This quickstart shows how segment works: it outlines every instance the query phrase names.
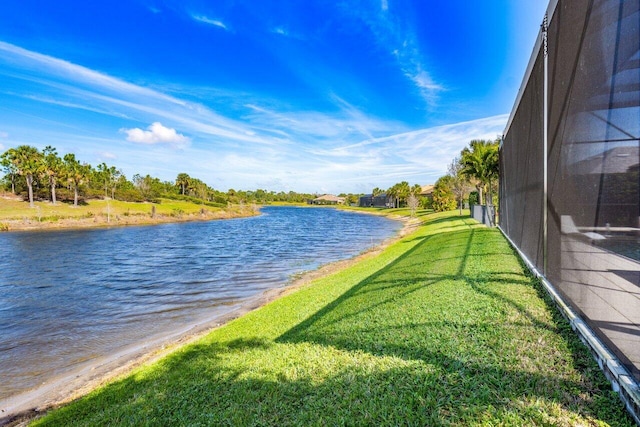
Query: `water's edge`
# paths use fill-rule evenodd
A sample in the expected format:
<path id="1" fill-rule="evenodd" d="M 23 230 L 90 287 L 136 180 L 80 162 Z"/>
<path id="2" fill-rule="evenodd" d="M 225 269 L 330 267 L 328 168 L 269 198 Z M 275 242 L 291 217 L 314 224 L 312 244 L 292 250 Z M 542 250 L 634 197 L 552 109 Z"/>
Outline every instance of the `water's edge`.
<path id="1" fill-rule="evenodd" d="M 212 316 L 200 319 L 176 331 L 153 337 L 129 346 L 111 354 L 107 354 L 78 365 L 71 371 L 53 378 L 36 388 L 0 401 L 0 426 L 8 420 L 23 416 L 27 417 L 71 401 L 114 379 L 127 374 L 140 365 L 152 362 L 183 346 L 196 340 L 228 322 L 262 306 L 269 302 L 308 284 L 315 279 L 331 274 L 377 254 L 390 244 L 400 239 L 414 228 L 417 221 L 399 217 L 387 217 L 404 223 L 403 227 L 392 237 L 360 254 L 347 259 L 332 262 L 291 277 L 287 283 L 264 291 L 257 295 L 225 305 Z"/>

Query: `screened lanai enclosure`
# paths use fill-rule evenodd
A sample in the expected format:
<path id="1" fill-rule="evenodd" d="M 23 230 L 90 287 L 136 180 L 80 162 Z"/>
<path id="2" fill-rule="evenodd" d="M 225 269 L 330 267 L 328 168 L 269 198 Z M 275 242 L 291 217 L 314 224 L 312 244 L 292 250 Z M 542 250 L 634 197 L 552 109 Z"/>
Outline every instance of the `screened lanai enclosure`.
<path id="1" fill-rule="evenodd" d="M 640 0 L 552 0 L 541 26 L 541 32 L 504 135 L 500 151 L 500 227 L 525 258 L 545 280 L 550 289 L 578 318 L 573 324 L 576 329 L 586 329 L 585 336 L 601 365 L 639 422 L 637 385 L 640 381 L 640 6 Z"/>

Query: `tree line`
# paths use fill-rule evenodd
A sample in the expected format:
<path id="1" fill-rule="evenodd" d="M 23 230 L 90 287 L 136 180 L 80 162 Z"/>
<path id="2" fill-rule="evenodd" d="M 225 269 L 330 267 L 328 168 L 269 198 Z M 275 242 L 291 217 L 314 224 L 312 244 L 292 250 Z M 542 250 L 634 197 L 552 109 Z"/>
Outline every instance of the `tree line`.
<path id="1" fill-rule="evenodd" d="M 414 184 L 412 187 L 407 181 L 403 181 L 395 184 L 386 190 L 377 187 L 372 190 L 372 198 L 385 194 L 392 207 L 409 207 L 415 209 L 421 203 L 419 198 L 422 191 L 422 186 L 419 184 Z M 427 201 L 424 199 L 423 203 Z"/>
<path id="2" fill-rule="evenodd" d="M 27 144 L 9 149 L 0 156 L 0 166 L 4 173 L 0 186 L 6 191 L 10 191 L 14 194 L 23 194 L 33 208 L 35 200 L 49 200 L 53 204 L 63 201 L 72 201 L 76 207 L 81 199 L 93 199 L 110 198 L 116 200 L 135 202 L 160 202 L 161 198 L 185 200 L 223 207 L 228 204 L 281 202 L 302 203 L 317 196 L 312 194 L 289 192 L 276 192 L 260 189 L 253 191 L 245 191 L 230 189 L 225 192 L 212 188 L 201 180 L 186 173 L 179 173 L 174 181 L 164 181 L 152 176 L 135 174 L 131 179 L 127 178 L 121 169 L 103 162 L 95 167 L 76 158 L 75 154 L 71 153 L 61 156 L 53 146 L 47 146 L 41 151 Z"/>
<path id="3" fill-rule="evenodd" d="M 135 174 L 129 181 L 122 170 L 103 162 L 94 167 L 87 163 L 79 161 L 72 152 L 61 157 L 53 146 L 47 146 L 41 151 L 27 144 L 9 149 L 0 156 L 0 163 L 4 176 L 0 182 L 1 187 L 15 194 L 24 194 L 32 207 L 34 200 L 50 200 L 53 205 L 59 200 L 72 201 L 76 207 L 80 199 L 110 198 L 116 200 L 136 202 L 159 202 L 160 198 L 179 199 L 223 207 L 228 204 L 253 203 L 267 204 L 277 202 L 303 203 L 318 196 L 310 193 L 276 192 L 260 189 L 253 191 L 245 191 L 230 189 L 225 192 L 212 188 L 201 180 L 186 173 L 179 173 L 174 181 L 164 181 L 152 176 Z M 472 140 L 449 165 L 447 174 L 436 181 L 431 198 L 420 198 L 421 188 L 419 184 L 411 185 L 405 180 L 385 190 L 375 187 L 372 192 L 373 197 L 385 194 L 393 207 L 405 206 L 414 210 L 419 206 L 440 211 L 452 210 L 458 205 L 461 210 L 465 200 L 472 204 L 493 204 L 494 192 L 497 187 L 499 169 L 498 156 L 499 138 L 493 141 L 481 140 Z M 345 197 L 348 204 L 356 204 L 359 195 L 342 193 L 338 196 Z"/>

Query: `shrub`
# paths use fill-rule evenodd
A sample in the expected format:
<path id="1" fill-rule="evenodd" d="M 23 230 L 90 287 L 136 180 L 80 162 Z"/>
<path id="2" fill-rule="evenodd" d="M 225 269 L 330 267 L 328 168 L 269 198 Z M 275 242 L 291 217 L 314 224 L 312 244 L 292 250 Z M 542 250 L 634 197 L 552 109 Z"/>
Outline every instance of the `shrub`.
<path id="1" fill-rule="evenodd" d="M 128 202 L 144 202 L 144 198 L 142 194 L 136 189 L 126 189 L 122 190 L 117 190 L 115 193 L 115 199 Z"/>
<path id="2" fill-rule="evenodd" d="M 479 196 L 477 191 L 473 191 L 471 192 L 470 192 L 468 200 L 469 200 L 469 205 L 477 205 L 479 202 Z"/>
<path id="3" fill-rule="evenodd" d="M 441 212 L 456 209 L 456 203 L 455 196 L 451 188 L 451 177 L 447 175 L 440 178 L 436 181 L 433 192 L 432 208 L 433 208 L 435 212 Z"/>

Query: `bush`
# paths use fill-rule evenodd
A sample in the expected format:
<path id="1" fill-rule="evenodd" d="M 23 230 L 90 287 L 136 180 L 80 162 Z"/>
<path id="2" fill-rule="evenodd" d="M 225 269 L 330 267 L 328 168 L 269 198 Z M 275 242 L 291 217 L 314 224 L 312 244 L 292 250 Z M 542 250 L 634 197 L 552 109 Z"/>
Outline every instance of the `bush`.
<path id="1" fill-rule="evenodd" d="M 442 212 L 455 209 L 457 205 L 451 186 L 451 176 L 443 176 L 437 180 L 433 190 L 432 203 L 432 207 L 435 212 Z"/>
<path id="2" fill-rule="evenodd" d="M 46 188 L 34 188 L 34 200 L 49 200 L 51 199 L 51 195 L 50 190 L 47 186 Z M 56 191 L 56 195 L 57 197 L 57 193 Z M 27 194 L 27 198 L 28 200 L 28 196 Z"/>
<path id="3" fill-rule="evenodd" d="M 420 200 L 420 205 L 422 209 L 432 209 L 432 198 L 430 197 L 421 197 Z"/>
<path id="4" fill-rule="evenodd" d="M 79 191 L 86 199 L 99 199 L 101 200 L 105 198 L 104 190 L 100 189 L 95 189 L 87 187 L 81 187 Z"/>
<path id="5" fill-rule="evenodd" d="M 142 194 L 136 189 L 126 189 L 122 190 L 117 190 L 115 193 L 115 198 L 122 201 L 129 202 L 144 202 L 144 198 Z"/>
<path id="6" fill-rule="evenodd" d="M 56 197 L 57 201 L 68 202 L 73 202 L 74 200 L 74 191 L 66 188 L 58 188 L 56 191 Z M 84 203 L 85 199 L 86 198 L 79 194 L 78 199 L 78 203 L 80 204 Z"/>
<path id="7" fill-rule="evenodd" d="M 469 201 L 469 205 L 477 205 L 479 202 L 479 196 L 477 191 L 473 191 L 471 192 L 470 192 L 468 200 Z"/>

